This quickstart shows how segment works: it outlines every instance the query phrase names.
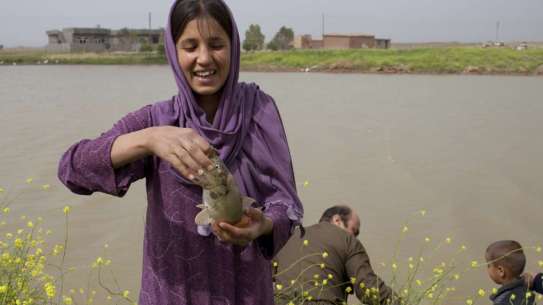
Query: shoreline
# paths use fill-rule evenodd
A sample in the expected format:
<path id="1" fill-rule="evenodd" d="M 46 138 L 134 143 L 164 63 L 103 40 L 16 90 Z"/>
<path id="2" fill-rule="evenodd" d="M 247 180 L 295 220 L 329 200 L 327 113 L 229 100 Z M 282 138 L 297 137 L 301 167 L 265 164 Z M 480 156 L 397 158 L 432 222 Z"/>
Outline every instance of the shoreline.
<path id="1" fill-rule="evenodd" d="M 521 51 L 505 48 L 448 47 L 436 48 L 391 49 L 321 50 L 258 51 L 242 53 L 240 70 L 244 72 L 263 72 L 270 73 L 277 72 L 320 73 L 405 75 L 498 75 L 543 76 L 543 48 L 535 48 Z M 0 66 L 29 65 L 167 65 L 167 61 L 163 54 L 150 52 L 128 53 L 48 53 L 44 51 L 5 51 L 0 51 Z"/>

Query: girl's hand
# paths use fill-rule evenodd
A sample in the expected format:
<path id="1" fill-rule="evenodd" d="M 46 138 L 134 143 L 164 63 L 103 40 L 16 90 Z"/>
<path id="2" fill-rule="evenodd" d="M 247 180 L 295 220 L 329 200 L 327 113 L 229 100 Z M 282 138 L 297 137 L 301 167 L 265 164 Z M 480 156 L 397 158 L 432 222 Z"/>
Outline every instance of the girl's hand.
<path id="1" fill-rule="evenodd" d="M 193 129 L 187 128 L 182 128 L 170 126 L 149 127 L 146 147 L 151 153 L 168 162 L 182 175 L 189 180 L 193 180 L 195 176 L 203 174 L 204 170 L 208 169 L 213 164 L 206 155 L 211 148 L 208 142 L 196 133 Z"/>
<path id="2" fill-rule="evenodd" d="M 266 217 L 260 209 L 252 208 L 251 207 L 247 209 L 239 222 L 233 225 L 223 222 L 214 222 L 212 225 L 212 230 L 219 240 L 237 245 L 244 246 L 262 235 L 271 234 L 273 227 L 273 222 L 270 218 Z"/>

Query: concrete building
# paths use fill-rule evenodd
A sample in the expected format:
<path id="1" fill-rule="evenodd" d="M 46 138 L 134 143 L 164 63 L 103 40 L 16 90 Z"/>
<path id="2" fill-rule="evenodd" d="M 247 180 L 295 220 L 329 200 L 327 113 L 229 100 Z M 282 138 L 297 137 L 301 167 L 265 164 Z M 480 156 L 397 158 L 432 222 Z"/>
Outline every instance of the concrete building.
<path id="1" fill-rule="evenodd" d="M 300 49 L 317 49 L 321 48 L 328 49 L 346 49 L 369 48 L 379 48 L 386 49 L 390 47 L 390 39 L 375 38 L 375 35 L 361 34 L 325 34 L 322 40 L 313 40 L 310 35 L 306 35 L 296 36 L 294 42 L 294 47 Z"/>
<path id="2" fill-rule="evenodd" d="M 94 52 L 117 51 L 139 51 L 145 45 L 155 46 L 163 41 L 163 29 L 154 30 L 142 29 L 143 30 L 128 29 L 114 30 L 98 28 L 64 28 L 62 31 L 58 30 L 51 30 L 46 32 L 48 36 L 48 41 L 47 50 L 54 52 Z"/>

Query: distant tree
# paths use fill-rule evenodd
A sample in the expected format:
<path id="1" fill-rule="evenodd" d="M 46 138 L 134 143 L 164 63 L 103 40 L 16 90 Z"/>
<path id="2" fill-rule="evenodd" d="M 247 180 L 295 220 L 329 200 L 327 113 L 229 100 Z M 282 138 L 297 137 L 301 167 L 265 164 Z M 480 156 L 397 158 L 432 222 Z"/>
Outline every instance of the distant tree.
<path id="1" fill-rule="evenodd" d="M 257 24 L 251 24 L 245 34 L 245 39 L 243 42 L 243 49 L 247 51 L 261 50 L 264 46 L 265 36 L 262 34 L 260 26 Z"/>
<path id="2" fill-rule="evenodd" d="M 294 33 L 292 29 L 284 26 L 282 26 L 271 41 L 268 43 L 267 48 L 273 50 L 286 50 L 292 48 L 292 43 L 294 39 Z"/>
<path id="3" fill-rule="evenodd" d="M 147 43 L 142 43 L 144 44 L 141 44 L 139 51 L 142 52 L 150 52 L 154 51 L 153 46 L 151 44 Z"/>
<path id="4" fill-rule="evenodd" d="M 165 51 L 164 44 L 162 43 L 160 43 L 156 45 L 156 49 L 155 49 L 156 51 L 160 56 L 165 57 Z"/>

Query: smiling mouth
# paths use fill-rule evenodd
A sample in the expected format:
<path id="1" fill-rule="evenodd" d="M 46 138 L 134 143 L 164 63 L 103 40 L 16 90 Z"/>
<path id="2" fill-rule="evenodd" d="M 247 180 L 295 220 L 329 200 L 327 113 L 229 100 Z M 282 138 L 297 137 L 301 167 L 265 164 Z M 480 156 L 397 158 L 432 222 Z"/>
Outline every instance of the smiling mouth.
<path id="1" fill-rule="evenodd" d="M 193 75 L 199 78 L 203 78 L 204 79 L 209 78 L 215 75 L 216 75 L 217 71 L 215 70 L 204 70 L 200 71 L 197 71 L 193 72 Z"/>

